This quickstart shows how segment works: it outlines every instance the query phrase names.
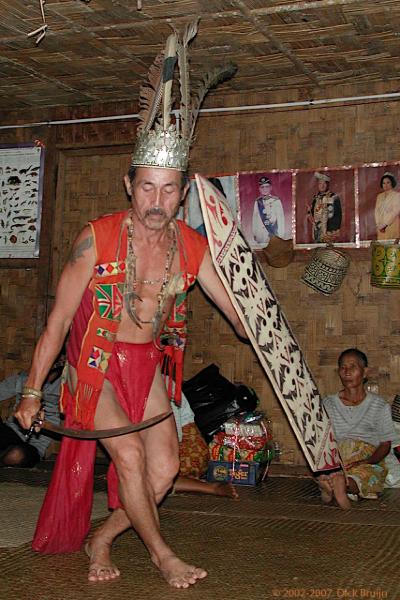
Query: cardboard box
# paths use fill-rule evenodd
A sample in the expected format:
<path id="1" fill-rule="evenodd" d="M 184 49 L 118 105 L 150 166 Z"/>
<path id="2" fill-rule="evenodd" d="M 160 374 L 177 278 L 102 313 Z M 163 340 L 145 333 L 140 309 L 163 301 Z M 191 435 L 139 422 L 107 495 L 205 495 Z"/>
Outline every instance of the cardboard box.
<path id="1" fill-rule="evenodd" d="M 211 482 L 226 482 L 230 481 L 236 485 L 256 485 L 262 478 L 265 472 L 268 463 L 250 462 L 243 461 L 243 462 L 236 461 L 233 468 L 232 462 L 224 461 L 209 461 L 207 473 L 207 480 Z"/>

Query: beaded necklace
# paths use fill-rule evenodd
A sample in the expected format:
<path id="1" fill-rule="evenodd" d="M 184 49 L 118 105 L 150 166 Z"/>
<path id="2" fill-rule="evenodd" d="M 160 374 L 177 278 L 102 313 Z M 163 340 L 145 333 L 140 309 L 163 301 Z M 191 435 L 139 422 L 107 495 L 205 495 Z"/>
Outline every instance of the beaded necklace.
<path id="1" fill-rule="evenodd" d="M 126 274 L 123 293 L 125 305 L 128 315 L 136 325 L 140 328 L 145 324 L 152 324 L 154 338 L 160 329 L 165 303 L 169 294 L 169 284 L 171 276 L 171 269 L 177 247 L 174 224 L 170 222 L 168 230 L 168 236 L 170 240 L 170 245 L 167 251 L 163 278 L 153 279 L 137 279 L 136 265 L 137 259 L 134 250 L 134 232 L 132 214 L 128 220 L 127 243 Z M 137 283 L 152 285 L 157 283 L 161 283 L 160 291 L 157 295 L 157 307 L 153 317 L 149 320 L 141 319 L 137 314 L 135 304 L 136 300 L 142 302 L 142 298 L 137 293 Z"/>

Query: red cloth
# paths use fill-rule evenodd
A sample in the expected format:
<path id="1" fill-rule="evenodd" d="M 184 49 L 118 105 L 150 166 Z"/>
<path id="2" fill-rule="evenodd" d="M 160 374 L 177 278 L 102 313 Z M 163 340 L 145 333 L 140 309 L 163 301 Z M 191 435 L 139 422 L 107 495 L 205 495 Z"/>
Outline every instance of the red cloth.
<path id="1" fill-rule="evenodd" d="M 98 397 L 101 392 L 103 377 L 112 378 L 121 406 L 125 407 L 127 398 L 121 375 L 120 379 L 121 385 L 117 384 L 116 369 L 110 367 L 117 343 L 113 342 L 119 326 L 119 314 L 104 325 L 95 309 L 94 290 L 97 282 L 116 286 L 122 285 L 125 279 L 126 239 L 126 227 L 122 227 L 127 211 L 103 217 L 91 223 L 92 230 L 95 240 L 97 263 L 90 283 L 74 316 L 67 352 L 68 359 L 78 372 L 78 384 L 73 398 L 70 393 L 67 384 L 63 386 L 62 405 L 66 418 L 65 423 L 67 427 L 92 427 Z M 91 441 L 79 441 L 64 437 L 52 477 L 40 514 L 32 546 L 34 550 L 46 553 L 70 552 L 78 550 L 89 530 L 93 494 L 92 485 L 96 443 Z M 207 247 L 206 239 L 182 222 L 177 220 L 178 245 L 180 254 L 180 267 L 184 275 L 185 289 L 177 297 L 177 302 L 165 325 L 165 334 L 177 334 L 178 345 L 166 347 L 164 355 L 167 360 L 165 372 L 170 374 L 175 373 L 175 388 L 178 399 L 182 375 L 186 317 L 185 299 L 188 288 L 194 283 Z M 156 366 L 143 355 L 140 360 L 127 365 L 129 385 L 132 389 L 132 395 L 139 403 L 135 416 L 126 410 L 133 422 L 142 420 L 143 411 L 139 404 L 147 397 Z M 112 353 L 105 373 L 99 370 L 86 368 L 93 345 L 100 346 L 100 350 Z M 116 474 L 113 467 L 108 474 L 109 492 L 109 504 L 112 509 L 119 506 Z M 97 326 L 106 327 L 113 336 L 107 339 L 98 337 Z M 144 345 L 131 345 L 138 349 Z M 158 353 L 159 363 L 162 355 Z"/>
<path id="2" fill-rule="evenodd" d="M 93 420 L 97 403 L 101 390 L 105 371 L 107 367 L 93 368 L 94 360 L 105 352 L 105 356 L 112 352 L 113 344 L 118 332 L 122 303 L 121 291 L 125 280 L 127 243 L 124 222 L 127 215 L 127 211 L 104 216 L 90 223 L 95 240 L 96 254 L 96 264 L 91 281 L 84 293 L 80 304 L 74 316 L 67 349 L 68 362 L 77 369 L 78 382 L 73 399 L 74 407 L 74 427 L 93 428 Z M 207 247 L 207 239 L 178 219 L 176 231 L 183 285 L 182 289 L 177 293 L 175 302 L 161 332 L 162 344 L 166 344 L 162 362 L 163 373 L 169 377 L 170 383 L 169 394 L 179 405 L 181 398 L 181 388 L 183 377 L 183 357 L 186 341 L 186 297 L 188 290 L 194 283 Z M 61 396 L 61 405 L 64 410 L 65 401 L 72 401 L 68 396 L 68 391 L 63 384 Z M 96 289 L 99 294 L 103 310 L 100 311 L 99 300 L 96 296 Z M 107 334 L 99 336 L 99 329 Z M 109 305 L 107 311 L 104 310 L 106 301 Z M 176 383 L 172 389 L 172 379 Z M 106 357 L 101 363 L 108 362 Z"/>
<path id="3" fill-rule="evenodd" d="M 110 358 L 121 320 L 123 303 L 123 287 L 126 273 L 127 229 L 126 225 L 127 211 L 106 215 L 89 223 L 94 240 L 96 253 L 96 263 L 92 275 L 73 320 L 67 354 L 76 368 L 78 381 L 72 399 L 63 385 L 60 399 L 60 403 L 64 410 L 66 400 L 73 403 L 72 426 L 85 429 L 93 429 L 93 420 Z"/>
<path id="4" fill-rule="evenodd" d="M 78 551 L 89 531 L 93 496 L 93 472 L 96 449 L 96 441 L 83 441 L 65 437 L 62 441 L 52 477 L 39 517 L 32 545 L 33 550 L 44 553 L 61 553 Z M 157 366 L 160 361 L 160 351 L 156 349 L 152 342 L 145 344 L 131 344 L 116 341 L 106 377 L 113 384 L 120 404 L 132 422 L 138 422 L 142 420 L 146 403 Z M 108 475 L 109 505 L 113 509 L 120 505 L 118 494 L 118 479 L 113 465 L 111 464 Z M 69 402 L 66 417 L 66 427 L 74 420 L 71 416 L 72 402 Z"/>

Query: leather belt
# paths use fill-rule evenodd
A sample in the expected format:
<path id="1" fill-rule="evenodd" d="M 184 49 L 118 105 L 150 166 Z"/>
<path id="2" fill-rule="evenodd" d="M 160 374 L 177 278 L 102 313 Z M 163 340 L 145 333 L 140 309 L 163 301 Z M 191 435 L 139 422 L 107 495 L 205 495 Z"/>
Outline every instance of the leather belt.
<path id="1" fill-rule="evenodd" d="M 36 428 L 42 428 L 55 433 L 69 437 L 81 439 L 90 439 L 94 440 L 119 436 L 143 430 L 153 426 L 161 422 L 172 415 L 172 410 L 170 410 L 136 424 L 131 424 L 123 427 L 101 430 L 85 430 L 66 428 L 49 422 L 38 417 L 36 417 L 26 435 L 27 441 Z"/>

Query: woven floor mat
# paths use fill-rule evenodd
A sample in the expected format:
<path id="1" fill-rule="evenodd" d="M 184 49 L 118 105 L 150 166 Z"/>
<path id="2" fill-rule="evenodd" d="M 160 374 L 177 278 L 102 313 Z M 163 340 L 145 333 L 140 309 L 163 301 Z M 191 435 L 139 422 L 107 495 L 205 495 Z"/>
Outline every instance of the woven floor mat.
<path id="1" fill-rule="evenodd" d="M 312 479 L 308 478 L 301 479 L 289 478 L 269 478 L 265 483 L 256 487 L 236 487 L 239 495 L 239 501 L 234 501 L 227 498 L 219 498 L 217 504 L 212 496 L 189 494 L 177 494 L 168 498 L 162 507 L 166 510 L 196 512 L 212 512 L 220 514 L 229 514 L 236 518 L 251 516 L 263 516 L 269 519 L 272 514 L 276 518 L 292 518 L 298 520 L 349 523 L 392 525 L 400 525 L 400 490 L 385 490 L 381 500 L 361 500 L 357 502 L 352 502 L 352 511 L 342 511 L 333 503 L 327 506 L 321 503 L 318 487 Z"/>
<path id="2" fill-rule="evenodd" d="M 90 584 L 86 582 L 87 560 L 83 552 L 60 556 L 42 556 L 32 553 L 27 546 L 11 551 L 0 559 L 0 599 L 5 600 L 125 600 L 129 599 L 152 600 L 186 598 L 208 600 L 263 600 L 269 598 L 366 598 L 371 597 L 396 600 L 399 583 L 398 556 L 398 542 L 399 528 L 368 525 L 313 522 L 257 517 L 242 517 L 238 519 L 228 515 L 175 512 L 162 510 L 161 524 L 164 535 L 180 556 L 207 569 L 210 575 L 188 591 L 170 589 L 152 565 L 142 544 L 131 532 L 127 532 L 116 541 L 113 557 L 123 573 L 119 581 L 103 584 Z"/>
<path id="3" fill-rule="evenodd" d="M 46 487 L 38 486 L 34 487 L 19 483 L 1 482 L 0 487 L 0 548 L 4 548 L 17 547 L 30 541 L 33 536 L 39 511 L 46 491 Z M 108 515 L 107 502 L 107 495 L 103 492 L 95 492 L 94 497 L 92 516 L 96 518 L 102 517 Z"/>
<path id="4" fill-rule="evenodd" d="M 121 580 L 105 584 L 87 584 L 87 559 L 83 552 L 66 555 L 41 556 L 30 551 L 30 544 L 0 549 L 0 600 L 174 600 L 183 596 L 203 600 L 262 600 L 272 598 L 311 598 L 315 600 L 359 598 L 383 600 L 399 600 L 400 578 L 398 564 L 398 540 L 400 532 L 400 490 L 386 490 L 381 500 L 356 502 L 352 511 L 342 511 L 334 506 L 321 506 L 316 484 L 310 479 L 271 477 L 259 487 L 237 487 L 241 500 L 202 495 L 178 494 L 167 499 L 160 511 L 162 530 L 167 540 L 179 555 L 209 570 L 209 577 L 189 590 L 176 590 L 169 588 L 150 561 L 143 545 L 131 531 L 116 540 L 113 557 L 122 572 Z M 8 523 L 1 528 L 11 527 L 10 522 L 22 526 L 24 514 L 17 502 L 12 502 Z M 28 495 L 36 490 L 30 485 Z"/>
<path id="5" fill-rule="evenodd" d="M 9 482 L 22 483 L 26 485 L 37 486 L 45 486 L 47 487 L 51 479 L 52 469 L 54 467 L 54 463 L 43 468 L 41 462 L 39 465 L 31 469 L 23 468 L 0 468 L 0 485 L 4 482 Z M 106 482 L 105 477 L 107 466 L 100 465 L 95 468 L 94 491 L 106 491 Z"/>

